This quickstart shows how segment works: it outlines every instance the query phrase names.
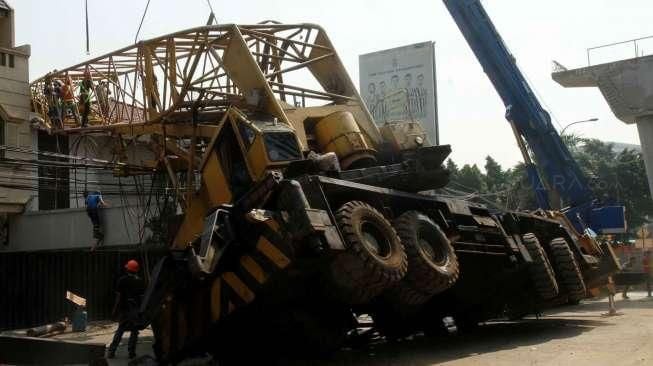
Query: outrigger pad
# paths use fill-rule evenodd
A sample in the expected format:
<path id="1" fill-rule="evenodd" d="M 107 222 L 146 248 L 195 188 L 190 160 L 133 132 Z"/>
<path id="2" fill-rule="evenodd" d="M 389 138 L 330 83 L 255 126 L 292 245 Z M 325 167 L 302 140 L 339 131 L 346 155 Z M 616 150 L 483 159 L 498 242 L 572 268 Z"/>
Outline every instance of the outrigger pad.
<path id="1" fill-rule="evenodd" d="M 447 157 L 451 154 L 452 150 L 450 145 L 437 145 L 439 146 L 422 147 L 416 150 L 416 160 L 424 167 L 428 169 L 434 169 L 440 167 L 444 162 Z"/>

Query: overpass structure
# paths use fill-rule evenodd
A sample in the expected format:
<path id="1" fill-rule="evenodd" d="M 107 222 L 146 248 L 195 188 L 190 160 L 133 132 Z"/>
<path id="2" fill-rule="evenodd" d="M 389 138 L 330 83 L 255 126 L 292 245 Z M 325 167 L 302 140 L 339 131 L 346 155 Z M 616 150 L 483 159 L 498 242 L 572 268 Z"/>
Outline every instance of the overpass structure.
<path id="1" fill-rule="evenodd" d="M 618 119 L 627 124 L 636 124 L 638 131 L 647 174 L 649 188 L 653 198 L 653 55 L 647 56 L 637 56 L 633 58 L 568 70 L 559 66 L 557 70 L 552 73 L 552 78 L 561 85 L 565 87 L 598 87 L 613 112 Z"/>

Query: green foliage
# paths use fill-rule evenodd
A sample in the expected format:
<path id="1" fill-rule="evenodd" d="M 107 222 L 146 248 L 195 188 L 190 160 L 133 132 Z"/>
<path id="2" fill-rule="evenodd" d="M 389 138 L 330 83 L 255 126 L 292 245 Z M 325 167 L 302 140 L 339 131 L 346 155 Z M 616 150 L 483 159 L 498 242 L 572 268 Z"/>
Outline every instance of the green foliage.
<path id="1" fill-rule="evenodd" d="M 579 139 L 574 155 L 581 168 L 590 179 L 590 184 L 597 198 L 611 200 L 618 203 L 623 203 L 626 208 L 626 217 L 631 233 L 646 221 L 646 216 L 653 214 L 653 203 L 651 199 L 643 159 L 640 153 L 634 150 L 626 149 L 618 153 L 614 152 L 612 144 L 608 144 L 596 139 Z"/>
<path id="2" fill-rule="evenodd" d="M 446 169 L 449 171 L 450 175 L 450 179 L 453 181 L 458 179 L 459 170 L 457 165 L 453 162 L 453 160 L 449 158 L 446 162 Z"/>
<path id="3" fill-rule="evenodd" d="M 612 145 L 595 139 L 587 139 L 572 135 L 564 135 L 562 139 L 587 177 L 596 197 L 608 203 L 623 203 L 626 208 L 626 216 L 631 234 L 653 214 L 653 201 L 650 195 L 643 159 L 639 152 L 627 149 L 620 152 L 615 152 Z M 487 156 L 484 173 L 475 165 L 465 165 L 460 169 L 450 158 L 445 165 L 451 173 L 451 188 L 469 193 L 476 193 L 476 201 L 507 210 L 533 210 L 537 208 L 533 190 L 530 186 L 524 164 L 520 163 L 505 171 L 491 156 Z"/>
<path id="4" fill-rule="evenodd" d="M 486 172 L 484 176 L 488 194 L 486 199 L 500 207 L 506 207 L 508 202 L 509 195 L 505 193 L 510 189 L 511 171 L 504 171 L 501 166 L 489 154 L 486 158 L 486 162 L 484 167 Z"/>
<path id="5" fill-rule="evenodd" d="M 486 187 L 484 174 L 480 170 L 476 164 L 472 165 L 465 164 L 458 173 L 456 181 L 455 181 L 461 188 L 475 192 L 483 192 L 487 191 Z"/>
<path id="6" fill-rule="evenodd" d="M 508 190 L 506 196 L 505 208 L 516 211 L 525 210 L 534 210 L 538 208 L 534 192 L 530 184 L 527 173 L 525 164 L 521 162 L 506 172 L 506 176 Z"/>
<path id="7" fill-rule="evenodd" d="M 507 177 L 501 166 L 492 157 L 488 155 L 486 158 L 486 163 L 484 167 L 486 172 L 485 177 L 486 184 L 488 191 L 496 191 L 504 189 L 507 182 Z"/>

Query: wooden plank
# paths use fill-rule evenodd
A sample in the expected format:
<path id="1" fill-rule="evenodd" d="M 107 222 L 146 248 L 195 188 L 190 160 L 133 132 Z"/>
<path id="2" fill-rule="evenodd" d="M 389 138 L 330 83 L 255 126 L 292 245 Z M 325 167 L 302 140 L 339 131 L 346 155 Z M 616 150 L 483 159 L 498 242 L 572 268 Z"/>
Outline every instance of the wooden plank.
<path id="1" fill-rule="evenodd" d="M 66 291 L 66 299 L 77 305 L 82 307 L 86 307 L 86 299 L 73 293 L 70 291 Z"/>

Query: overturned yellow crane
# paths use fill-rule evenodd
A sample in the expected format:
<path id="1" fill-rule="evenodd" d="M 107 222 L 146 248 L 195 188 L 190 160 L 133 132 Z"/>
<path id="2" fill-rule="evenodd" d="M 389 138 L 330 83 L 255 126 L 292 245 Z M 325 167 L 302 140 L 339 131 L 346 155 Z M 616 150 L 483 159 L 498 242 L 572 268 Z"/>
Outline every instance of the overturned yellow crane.
<path id="1" fill-rule="evenodd" d="M 525 246 L 535 238 L 520 225 L 501 226 L 510 213 L 499 218 L 477 203 L 417 192 L 444 187 L 449 175 L 441 164 L 450 152 L 450 146 L 431 146 L 418 121 L 395 121 L 377 128 L 323 29 L 313 24 L 268 24 L 204 26 L 152 39 L 44 76 L 32 83 L 33 108 L 41 115 L 43 127 L 57 134 L 109 134 L 117 138 L 149 135 L 158 157 L 156 166 L 167 172 L 185 212 L 168 256 L 157 265 L 140 311 L 143 325 L 151 323 L 155 334 L 155 350 L 160 360 L 173 362 L 198 351 L 210 351 L 221 357 L 266 357 L 270 353 L 250 351 L 252 343 L 276 354 L 291 346 L 295 350 L 325 352 L 336 349 L 355 324 L 353 313 L 371 312 L 378 327 L 388 334 L 406 330 L 401 327 L 438 328 L 448 314 L 469 324 L 503 313 L 507 306 L 533 312 L 544 301 L 562 301 L 584 295 L 558 288 L 556 275 L 542 249 L 534 259 Z M 551 220 L 532 218 L 547 235 L 571 242 L 570 233 Z M 86 89 L 77 109 L 62 106 L 61 85 L 67 85 L 79 95 Z M 435 321 L 416 324 L 404 320 L 422 311 Z M 81 127 L 77 113 L 85 113 L 91 123 Z M 546 274 L 546 288 L 532 286 Z M 575 264 L 571 250 L 565 258 Z M 578 278 L 580 271 L 567 271 Z M 178 179 L 183 170 L 186 180 Z"/>

